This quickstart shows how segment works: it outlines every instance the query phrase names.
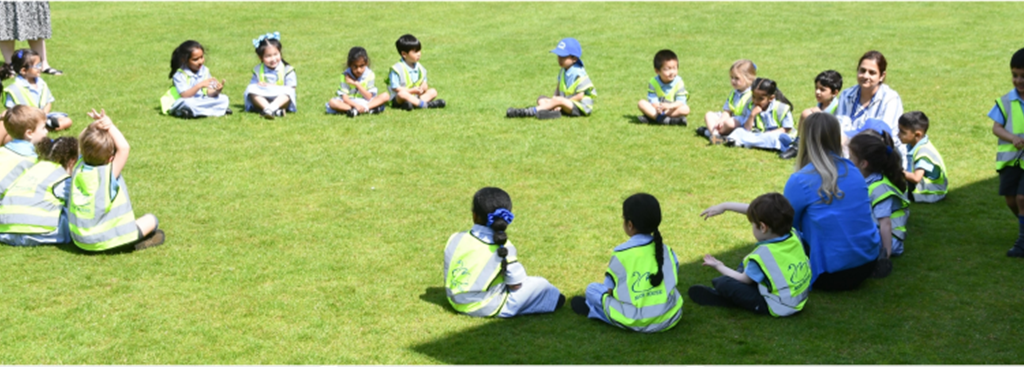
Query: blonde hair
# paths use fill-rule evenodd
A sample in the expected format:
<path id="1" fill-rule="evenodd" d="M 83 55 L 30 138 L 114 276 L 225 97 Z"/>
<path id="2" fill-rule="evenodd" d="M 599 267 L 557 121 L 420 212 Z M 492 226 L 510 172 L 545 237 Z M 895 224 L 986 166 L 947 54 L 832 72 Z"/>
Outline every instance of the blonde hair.
<path id="1" fill-rule="evenodd" d="M 823 112 L 817 112 L 809 116 L 799 127 L 799 145 L 795 169 L 799 171 L 809 164 L 813 164 L 816 171 L 821 177 L 822 183 L 817 192 L 823 203 L 831 204 L 834 199 L 842 199 L 845 195 L 838 187 L 838 180 L 839 176 L 836 157 L 842 153 L 842 136 L 839 122 L 833 115 Z"/>
<path id="2" fill-rule="evenodd" d="M 101 130 L 97 127 L 97 123 L 92 123 L 78 137 L 80 150 L 84 163 L 94 166 L 104 165 L 108 163 L 115 152 L 115 145 L 113 137 L 106 131 Z"/>
<path id="3" fill-rule="evenodd" d="M 27 132 L 36 128 L 40 121 L 46 121 L 46 114 L 41 110 L 37 108 L 25 105 L 16 105 L 8 111 L 3 121 L 4 128 L 11 137 L 15 139 L 24 139 Z"/>
<path id="4" fill-rule="evenodd" d="M 752 61 L 748 59 L 740 59 L 733 63 L 730 69 L 730 72 L 736 72 L 739 77 L 745 79 L 748 84 L 752 83 L 757 77 L 756 67 Z"/>

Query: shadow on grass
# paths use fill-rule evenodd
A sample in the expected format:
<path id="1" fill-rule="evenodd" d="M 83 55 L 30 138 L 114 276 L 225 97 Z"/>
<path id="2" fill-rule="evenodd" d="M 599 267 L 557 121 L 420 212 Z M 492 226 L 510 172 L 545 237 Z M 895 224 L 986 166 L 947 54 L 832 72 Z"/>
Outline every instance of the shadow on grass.
<path id="1" fill-rule="evenodd" d="M 423 294 L 421 294 L 419 298 L 424 301 L 440 306 L 446 310 L 455 313 L 454 309 L 450 307 L 449 303 L 446 296 L 445 287 L 428 287 Z"/>
<path id="2" fill-rule="evenodd" d="M 857 290 L 845 292 L 814 292 L 801 315 L 783 319 L 755 315 L 737 308 L 699 307 L 685 294 L 692 284 L 709 284 L 719 273 L 702 265 L 700 260 L 680 264 L 678 290 L 684 297 L 684 318 L 672 330 L 655 334 L 634 333 L 576 315 L 567 306 L 551 314 L 496 320 L 411 347 L 413 351 L 447 364 L 663 364 L 752 363 L 1019 363 L 1015 337 L 988 339 L 984 343 L 966 342 L 961 337 L 934 338 L 938 335 L 1005 335 L 1021 320 L 1014 305 L 1005 298 L 1006 286 L 1014 281 L 995 282 L 991 279 L 1014 279 L 1022 263 L 1020 259 L 1008 259 L 1004 254 L 1016 238 L 1017 226 L 997 192 L 998 176 L 954 189 L 942 203 L 912 205 L 905 255 L 894 260 L 894 272 L 886 279 L 869 279 Z M 753 238 L 714 256 L 734 268 L 753 247 Z M 429 288 L 420 298 L 454 312 L 445 302 L 443 287 Z M 568 298 L 582 294 L 584 289 L 562 289 Z M 949 298 L 972 300 L 969 305 Z M 726 220 L 744 220 L 739 215 Z"/>

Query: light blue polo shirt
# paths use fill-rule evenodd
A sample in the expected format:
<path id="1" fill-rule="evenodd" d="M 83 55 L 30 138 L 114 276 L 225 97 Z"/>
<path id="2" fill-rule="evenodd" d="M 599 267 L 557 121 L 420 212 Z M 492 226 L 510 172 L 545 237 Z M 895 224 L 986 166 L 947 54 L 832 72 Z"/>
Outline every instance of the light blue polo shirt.
<path id="1" fill-rule="evenodd" d="M 411 84 L 416 82 L 420 80 L 420 75 L 419 68 L 416 66 L 423 67 L 418 63 L 411 67 L 410 67 L 403 57 L 400 61 L 400 64 L 403 64 L 408 70 L 409 76 L 409 80 L 407 80 L 407 84 Z M 389 69 L 389 89 L 394 90 L 399 87 L 403 87 L 400 83 L 400 79 L 397 73 L 393 69 Z"/>
<path id="2" fill-rule="evenodd" d="M 995 104 L 988 114 L 988 117 L 998 124 L 1005 126 L 1005 119 L 998 105 L 999 104 Z M 1016 100 L 1021 101 L 1022 105 L 1024 105 L 1024 99 L 1021 99 L 1020 92 L 1015 89 L 1010 92 L 1013 92 Z M 1009 109 L 1011 106 L 1003 106 Z"/>
<path id="3" fill-rule="evenodd" d="M 654 79 L 656 80 L 657 86 L 661 88 L 666 97 L 672 101 L 681 101 L 685 104 L 687 102 L 688 94 L 684 86 L 677 92 L 675 96 L 669 96 L 668 94 L 677 84 L 683 83 L 682 79 L 677 75 L 669 84 L 665 84 L 657 74 Z M 658 95 L 655 91 L 649 89 L 647 96 L 649 102 L 653 104 L 660 102 Z"/>
<path id="4" fill-rule="evenodd" d="M 26 140 L 14 139 L 3 146 L 22 156 L 36 158 L 37 156 L 34 145 L 30 142 Z"/>

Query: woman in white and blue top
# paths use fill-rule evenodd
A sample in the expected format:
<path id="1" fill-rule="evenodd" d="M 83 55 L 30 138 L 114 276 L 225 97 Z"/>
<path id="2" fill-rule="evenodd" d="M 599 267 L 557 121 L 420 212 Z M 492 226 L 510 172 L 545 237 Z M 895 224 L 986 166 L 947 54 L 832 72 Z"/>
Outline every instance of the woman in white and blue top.
<path id="1" fill-rule="evenodd" d="M 746 107 L 743 115 L 735 119 L 742 124 L 726 137 L 726 145 L 785 151 L 791 146 L 792 140 L 789 134 L 794 129 L 791 104 L 777 87 L 776 83 L 769 79 L 758 78 L 751 85 L 752 94 L 751 103 Z"/>
<path id="2" fill-rule="evenodd" d="M 884 56 L 878 51 L 869 51 L 860 58 L 857 71 L 857 85 L 842 91 L 838 99 L 838 107 L 835 114 L 839 120 L 845 137 L 844 144 L 855 135 L 865 129 L 866 120 L 873 118 L 882 120 L 888 125 L 892 136 L 898 136 L 898 119 L 903 113 L 902 101 L 898 93 L 887 86 L 884 82 L 886 75 L 887 62 Z M 906 147 L 898 138 L 895 142 L 901 157 L 906 155 Z"/>
<path id="3" fill-rule="evenodd" d="M 232 113 L 229 107 L 229 98 L 221 93 L 225 83 L 212 77 L 210 71 L 205 65 L 205 51 L 202 45 L 196 41 L 190 40 L 183 43 L 176 48 L 172 55 L 170 76 L 173 85 L 161 99 L 161 109 L 163 113 L 184 118 L 189 118 L 207 116 L 221 116 Z"/>
<path id="4" fill-rule="evenodd" d="M 285 111 L 296 112 L 296 89 L 297 83 L 296 74 L 293 67 L 284 60 L 282 54 L 283 48 L 279 40 L 280 36 L 279 31 L 259 36 L 253 43 L 256 53 L 262 62 L 254 67 L 252 78 L 244 93 L 245 111 L 250 112 L 260 112 L 261 116 L 269 119 L 285 116 Z"/>

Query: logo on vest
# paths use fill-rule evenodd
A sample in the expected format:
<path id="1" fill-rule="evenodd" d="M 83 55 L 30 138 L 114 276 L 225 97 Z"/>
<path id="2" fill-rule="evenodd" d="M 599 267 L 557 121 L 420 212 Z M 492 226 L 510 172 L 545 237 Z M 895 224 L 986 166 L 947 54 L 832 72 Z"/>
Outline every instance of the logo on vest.
<path id="1" fill-rule="evenodd" d="M 791 264 L 787 267 L 790 273 L 789 283 L 793 285 L 793 289 L 800 289 L 806 286 L 806 284 L 811 280 L 811 270 L 808 262 L 804 261 L 795 264 Z"/>
<path id="2" fill-rule="evenodd" d="M 450 272 L 449 281 L 449 288 L 455 291 L 464 291 L 469 282 L 464 282 L 463 279 L 471 274 L 465 266 L 462 259 L 455 264 L 457 266 Z"/>
<path id="3" fill-rule="evenodd" d="M 648 272 L 642 274 L 639 272 L 633 272 L 632 277 L 635 279 L 631 285 L 630 290 L 634 294 L 633 301 L 638 300 L 650 296 L 660 295 L 663 292 L 660 290 L 651 290 L 655 287 L 650 282 L 650 273 Z"/>

